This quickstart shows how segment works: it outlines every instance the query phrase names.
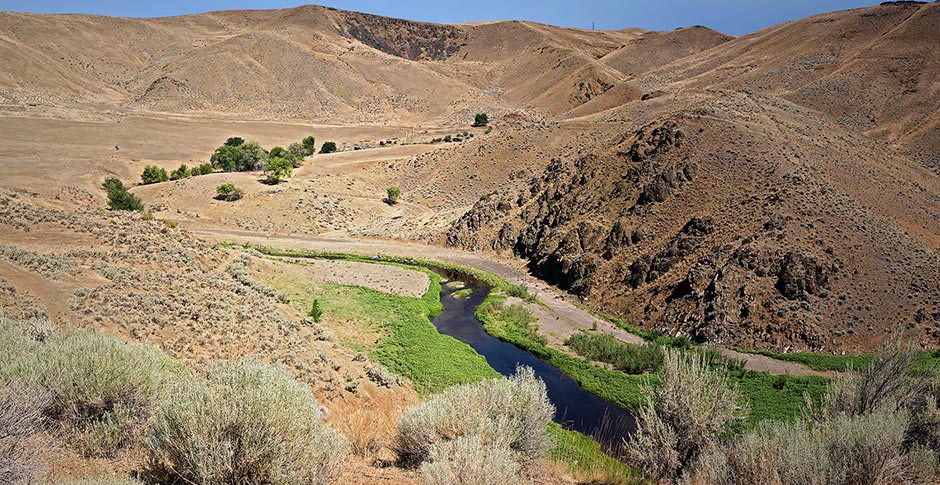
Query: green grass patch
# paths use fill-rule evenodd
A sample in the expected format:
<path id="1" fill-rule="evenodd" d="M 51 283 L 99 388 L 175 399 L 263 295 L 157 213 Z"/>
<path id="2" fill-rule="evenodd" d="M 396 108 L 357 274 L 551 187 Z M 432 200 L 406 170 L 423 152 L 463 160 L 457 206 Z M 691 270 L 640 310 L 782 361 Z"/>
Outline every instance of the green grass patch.
<path id="1" fill-rule="evenodd" d="M 453 292 L 453 296 L 459 298 L 465 298 L 470 296 L 473 294 L 473 290 L 470 288 L 464 288 Z"/>
<path id="2" fill-rule="evenodd" d="M 732 373 L 731 383 L 738 385 L 749 406 L 749 413 L 746 419 L 733 425 L 731 431 L 735 433 L 743 432 L 755 428 L 758 423 L 764 420 L 790 421 L 801 416 L 805 407 L 805 395 L 818 404 L 829 382 L 827 378 L 812 376 L 799 377 L 793 376 L 776 376 L 765 372 L 741 371 Z"/>
<path id="3" fill-rule="evenodd" d="M 600 483 L 614 485 L 626 485 L 646 483 L 639 471 L 607 455 L 595 440 L 582 434 L 564 429 L 555 423 L 551 423 L 546 431 L 553 440 L 553 445 L 549 452 L 549 460 L 564 465 L 579 476 L 579 482 L 588 483 Z"/>
<path id="4" fill-rule="evenodd" d="M 429 319 L 441 313 L 442 307 L 440 301 L 440 277 L 435 273 L 428 271 L 431 281 L 428 291 L 420 298 L 393 295 L 361 287 L 330 284 L 324 286 L 320 294 L 315 295 L 323 307 L 324 313 L 334 318 L 374 321 L 385 336 L 370 352 L 371 356 L 394 373 L 407 377 L 414 383 L 417 390 L 422 394 L 433 393 L 453 385 L 470 383 L 500 375 L 488 365 L 487 361 L 468 345 L 438 332 Z"/>

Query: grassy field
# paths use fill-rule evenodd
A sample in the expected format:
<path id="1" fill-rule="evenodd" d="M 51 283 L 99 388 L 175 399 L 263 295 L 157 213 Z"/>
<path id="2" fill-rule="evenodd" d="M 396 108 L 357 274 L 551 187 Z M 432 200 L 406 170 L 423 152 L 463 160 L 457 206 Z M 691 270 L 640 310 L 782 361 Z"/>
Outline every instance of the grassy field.
<path id="1" fill-rule="evenodd" d="M 473 350 L 470 346 L 438 332 L 428 319 L 439 314 L 442 309 L 440 301 L 440 277 L 432 272 L 427 272 L 431 280 L 428 291 L 420 298 L 393 295 L 365 288 L 333 284 L 327 284 L 300 300 L 299 304 L 306 308 L 315 299 L 319 301 L 326 318 L 342 321 L 363 321 L 379 330 L 381 335 L 378 344 L 365 350 L 378 362 L 386 366 L 390 371 L 408 378 L 422 394 L 433 393 L 453 385 L 476 382 L 485 378 L 498 377 L 498 373 L 489 366 L 485 359 Z"/>

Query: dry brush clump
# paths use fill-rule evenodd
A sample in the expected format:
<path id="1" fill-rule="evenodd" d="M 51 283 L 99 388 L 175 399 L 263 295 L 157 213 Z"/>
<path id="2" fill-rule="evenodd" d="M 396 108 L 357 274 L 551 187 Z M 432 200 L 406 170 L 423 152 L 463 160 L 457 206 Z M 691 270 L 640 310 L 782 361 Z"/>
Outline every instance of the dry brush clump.
<path id="1" fill-rule="evenodd" d="M 719 444 L 719 437 L 729 423 L 743 415 L 738 388 L 728 386 L 728 371 L 710 368 L 704 356 L 698 353 L 686 353 L 667 348 L 664 353 L 661 386 L 654 388 L 648 388 L 649 400 L 637 413 L 637 430 L 626 443 L 625 452 L 629 462 L 642 469 L 649 479 L 661 482 L 673 482 L 690 473 L 697 465 L 700 458 L 716 449 Z"/>
<path id="2" fill-rule="evenodd" d="M 937 438 L 940 434 L 940 415 L 937 411 L 938 387 L 930 382 L 934 377 L 912 371 L 914 352 L 895 340 L 878 353 L 870 367 L 835 377 L 819 407 L 810 403 L 806 419 L 788 423 L 767 423 L 703 458 L 687 483 L 740 485 L 761 484 L 808 484 L 831 485 L 917 483 L 937 483 L 940 478 Z"/>
<path id="3" fill-rule="evenodd" d="M 520 367 L 512 378 L 484 380 L 478 383 L 451 387 L 408 410 L 399 421 L 398 449 L 401 462 L 408 466 L 421 467 L 422 474 L 429 483 L 491 483 L 473 481 L 481 477 L 516 477 L 543 457 L 549 445 L 545 430 L 554 413 L 554 407 L 547 398 L 545 387 L 530 368 Z M 503 483 L 511 483 L 519 480 L 510 480 Z"/>
<path id="4" fill-rule="evenodd" d="M 164 395 L 154 411 L 145 443 L 149 453 L 149 474 L 151 480 L 163 483 L 237 484 L 309 484 L 330 483 L 335 477 L 347 445 L 322 423 L 319 406 L 309 388 L 298 383 L 284 370 L 253 360 L 245 360 L 233 365 L 218 363 L 209 368 L 204 379 L 183 379 Z"/>
<path id="5" fill-rule="evenodd" d="M 48 402 L 41 408 L 44 418 L 59 426 L 76 442 L 83 453 L 90 456 L 110 456 L 119 449 L 136 441 L 139 430 L 147 415 L 149 407 L 162 388 L 178 374 L 181 368 L 161 351 L 150 345 L 122 342 L 114 337 L 87 330 L 69 330 L 51 335 L 43 341 L 30 343 L 25 339 L 20 354 L 4 363 L 2 374 L 12 382 L 48 393 Z"/>
<path id="6" fill-rule="evenodd" d="M 0 483 L 14 484 L 19 483 L 31 483 L 40 475 L 44 468 L 37 456 L 37 448 L 26 441 L 41 431 L 44 417 L 42 411 L 49 404 L 50 398 L 47 392 L 40 388 L 27 386 L 17 382 L 0 382 Z"/>

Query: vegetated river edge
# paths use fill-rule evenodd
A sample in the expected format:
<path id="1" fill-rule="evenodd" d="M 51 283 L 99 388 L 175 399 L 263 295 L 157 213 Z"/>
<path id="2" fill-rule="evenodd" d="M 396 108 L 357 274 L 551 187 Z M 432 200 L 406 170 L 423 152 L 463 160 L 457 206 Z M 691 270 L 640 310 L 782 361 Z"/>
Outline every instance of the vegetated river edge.
<path id="1" fill-rule="evenodd" d="M 486 298 L 492 287 L 481 281 L 440 269 L 435 270 L 446 280 L 462 282 L 466 286 L 462 290 L 443 283 L 441 291 L 442 314 L 430 320 L 440 333 L 450 336 L 469 345 L 487 360 L 490 366 L 504 376 L 511 376 L 519 365 L 531 367 L 539 378 L 545 383 L 548 396 L 556 408 L 554 420 L 564 427 L 595 438 L 606 450 L 615 450 L 622 443 L 622 439 L 636 430 L 635 420 L 632 414 L 584 389 L 568 374 L 530 353 L 512 344 L 498 339 L 486 333 L 476 314 L 477 308 Z M 473 292 L 467 295 L 459 293 L 467 289 Z"/>

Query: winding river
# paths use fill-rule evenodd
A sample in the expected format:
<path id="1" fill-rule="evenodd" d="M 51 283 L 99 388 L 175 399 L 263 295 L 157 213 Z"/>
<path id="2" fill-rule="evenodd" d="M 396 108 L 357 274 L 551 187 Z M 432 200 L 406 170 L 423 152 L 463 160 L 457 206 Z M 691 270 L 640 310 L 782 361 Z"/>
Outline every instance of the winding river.
<path id="1" fill-rule="evenodd" d="M 555 421 L 565 427 L 596 438 L 606 450 L 616 450 L 624 437 L 635 431 L 635 421 L 633 415 L 581 388 L 574 379 L 545 361 L 511 344 L 499 340 L 487 334 L 474 314 L 476 310 L 486 297 L 490 290 L 488 286 L 476 281 L 460 279 L 473 293 L 468 296 L 454 296 L 456 290 L 447 287 L 449 275 L 443 274 L 441 297 L 443 312 L 431 321 L 440 333 L 448 335 L 468 344 L 486 359 L 491 367 L 505 376 L 512 375 L 518 365 L 524 365 L 532 368 L 537 376 L 545 382 L 548 396 L 556 408 Z"/>

